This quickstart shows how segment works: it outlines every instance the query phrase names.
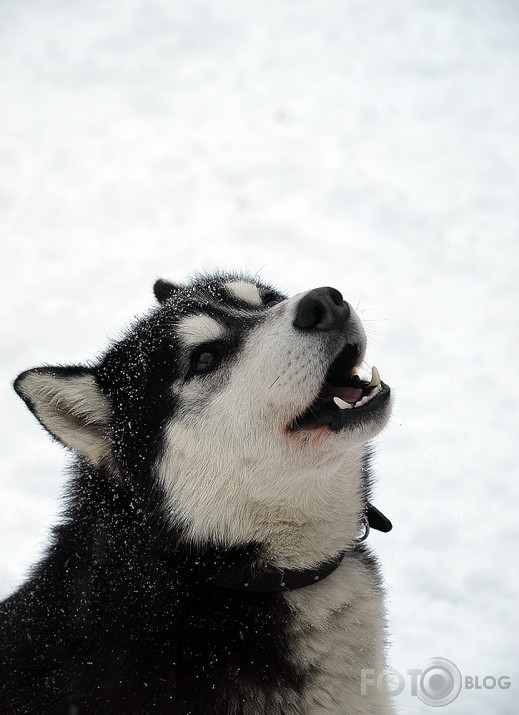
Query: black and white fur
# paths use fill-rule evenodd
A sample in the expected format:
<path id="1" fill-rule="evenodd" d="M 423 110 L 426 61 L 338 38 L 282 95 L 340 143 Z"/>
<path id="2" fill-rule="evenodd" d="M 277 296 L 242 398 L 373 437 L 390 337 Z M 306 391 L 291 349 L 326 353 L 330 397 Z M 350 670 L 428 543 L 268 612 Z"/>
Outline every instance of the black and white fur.
<path id="1" fill-rule="evenodd" d="M 377 565 L 368 550 L 356 541 L 369 490 L 367 443 L 386 425 L 390 406 L 342 428 L 297 429 L 297 419 L 316 398 L 331 364 L 346 347 L 360 364 L 365 353 L 365 334 L 353 310 L 344 325 L 320 331 L 296 329 L 293 319 L 305 293 L 291 298 L 247 275 L 219 274 L 197 277 L 185 287 L 158 280 L 154 289 L 160 305 L 133 326 L 98 362 L 87 367 L 45 367 L 23 372 L 14 387 L 46 430 L 75 453 L 62 519 L 55 528 L 45 558 L 34 568 L 28 581 L 0 606 L 0 711 L 1 715 L 44 714 L 189 715 L 385 715 L 394 712 L 387 696 L 376 688 L 361 694 L 361 668 L 384 670 L 384 607 Z M 211 585 L 208 574 L 265 562 L 283 568 L 310 568 L 348 548 L 341 566 L 320 583 L 284 593 L 244 593 Z M 204 349 L 217 357 L 215 369 L 199 373 L 194 362 Z"/>

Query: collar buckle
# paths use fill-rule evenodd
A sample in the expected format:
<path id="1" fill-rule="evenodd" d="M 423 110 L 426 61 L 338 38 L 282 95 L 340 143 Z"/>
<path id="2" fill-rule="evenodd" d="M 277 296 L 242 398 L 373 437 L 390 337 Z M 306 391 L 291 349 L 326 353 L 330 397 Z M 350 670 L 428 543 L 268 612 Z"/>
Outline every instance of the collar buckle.
<path id="1" fill-rule="evenodd" d="M 360 523 L 364 530 L 360 537 L 354 540 L 356 543 L 360 543 L 366 540 L 370 533 L 370 524 L 368 514 L 366 511 L 362 516 Z"/>

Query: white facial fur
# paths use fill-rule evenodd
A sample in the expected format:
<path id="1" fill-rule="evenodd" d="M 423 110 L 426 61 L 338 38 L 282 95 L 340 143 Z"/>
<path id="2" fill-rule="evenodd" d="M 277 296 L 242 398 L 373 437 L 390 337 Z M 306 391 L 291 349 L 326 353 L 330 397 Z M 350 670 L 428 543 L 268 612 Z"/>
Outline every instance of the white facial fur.
<path id="1" fill-rule="evenodd" d="M 262 306 L 263 302 L 256 285 L 245 281 L 236 281 L 234 282 L 230 282 L 224 285 L 224 288 L 234 297 L 253 306 L 258 307 Z"/>
<path id="2" fill-rule="evenodd" d="M 219 373 L 193 378 L 185 387 L 177 386 L 181 406 L 167 429 L 166 445 L 158 467 L 158 474 L 169 498 L 173 518 L 182 520 L 192 540 L 209 538 L 225 544 L 238 544 L 256 539 L 269 544 L 273 557 L 284 566 L 316 563 L 355 538 L 361 504 L 360 475 L 365 443 L 384 426 L 371 420 L 365 428 L 332 433 L 327 429 L 290 433 L 285 429 L 291 420 L 306 409 L 316 396 L 331 361 L 329 336 L 295 330 L 292 323 L 302 293 L 272 308 L 263 322 L 251 331 L 227 379 Z M 205 316 L 194 316 L 181 323 L 179 334 L 192 336 L 196 332 L 202 343 L 209 338 L 201 333 Z M 355 314 L 348 330 L 348 342 L 359 343 L 365 348 L 365 333 Z"/>
<path id="3" fill-rule="evenodd" d="M 209 316 L 201 314 L 190 316 L 180 322 L 177 328 L 177 333 L 185 345 L 189 347 L 195 346 L 205 342 L 222 339 L 224 332 L 224 328 L 215 320 Z"/>

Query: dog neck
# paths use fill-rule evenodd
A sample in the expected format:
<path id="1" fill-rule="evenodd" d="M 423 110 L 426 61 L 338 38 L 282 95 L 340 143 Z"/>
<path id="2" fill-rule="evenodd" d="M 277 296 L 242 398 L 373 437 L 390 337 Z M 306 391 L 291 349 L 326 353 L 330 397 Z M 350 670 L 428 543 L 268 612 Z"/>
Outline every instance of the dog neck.
<path id="1" fill-rule="evenodd" d="M 365 508 L 363 476 L 363 451 L 359 449 L 335 465 L 318 469 L 306 475 L 287 492 L 288 498 L 276 504 L 258 506 L 254 517 L 258 525 L 258 538 L 261 533 L 267 535 L 266 541 L 270 562 L 282 568 L 312 568 L 317 564 L 332 559 L 339 553 L 352 547 L 362 532 L 360 521 Z"/>
<path id="2" fill-rule="evenodd" d="M 342 551 L 325 561 L 318 564 L 312 568 L 280 568 L 268 563 L 259 566 L 254 563 L 242 568 L 218 570 L 207 577 L 207 581 L 220 588 L 246 592 L 273 593 L 296 590 L 310 586 L 325 579 L 335 571 L 346 557 L 354 555 L 359 550 L 359 546 L 368 536 L 371 528 L 386 532 L 392 530 L 392 524 L 381 512 L 368 502 L 361 520 L 364 529 L 364 533 L 353 545 L 351 549 Z"/>
<path id="3" fill-rule="evenodd" d="M 205 486 L 201 488 L 202 475 L 198 472 L 196 481 L 181 470 L 171 484 L 172 519 L 184 525 L 188 538 L 196 543 L 211 542 L 225 546 L 235 546 L 255 542 L 263 545 L 269 563 L 281 568 L 310 568 L 333 557 L 353 544 L 359 535 L 360 518 L 366 506 L 363 480 L 364 448 L 360 446 L 335 460 L 324 458 L 310 469 L 302 458 L 296 469 L 283 474 L 261 471 L 253 465 L 245 472 L 243 464 L 235 471 L 214 475 L 205 471 L 203 475 Z M 196 492 L 191 488 L 194 483 L 199 484 Z"/>
<path id="4" fill-rule="evenodd" d="M 366 445 L 357 431 L 336 434 L 322 430 L 288 434 L 281 424 L 273 424 L 262 411 L 254 423 L 248 406 L 244 418 L 231 410 L 221 418 L 217 408 L 204 421 L 181 416 L 167 424 L 155 472 L 165 497 L 165 508 L 176 528 L 182 528 L 186 538 L 196 545 L 211 543 L 224 548 L 256 543 L 262 544 L 271 561 L 288 568 L 312 567 L 349 547 L 359 535 L 359 520 L 366 504 Z"/>

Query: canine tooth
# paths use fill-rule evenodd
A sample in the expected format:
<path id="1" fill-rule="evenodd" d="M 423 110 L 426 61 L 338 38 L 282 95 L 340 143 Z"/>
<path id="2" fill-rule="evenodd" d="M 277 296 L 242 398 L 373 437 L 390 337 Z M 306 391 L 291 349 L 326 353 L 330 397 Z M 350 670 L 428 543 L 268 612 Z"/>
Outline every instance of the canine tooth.
<path id="1" fill-rule="evenodd" d="M 372 373 L 371 380 L 368 386 L 369 387 L 374 387 L 380 385 L 381 381 L 380 375 L 377 368 L 374 365 L 372 368 Z"/>
<path id="2" fill-rule="evenodd" d="M 346 409 L 352 409 L 352 405 L 349 403 L 336 396 L 333 399 L 335 403 L 341 410 Z"/>

